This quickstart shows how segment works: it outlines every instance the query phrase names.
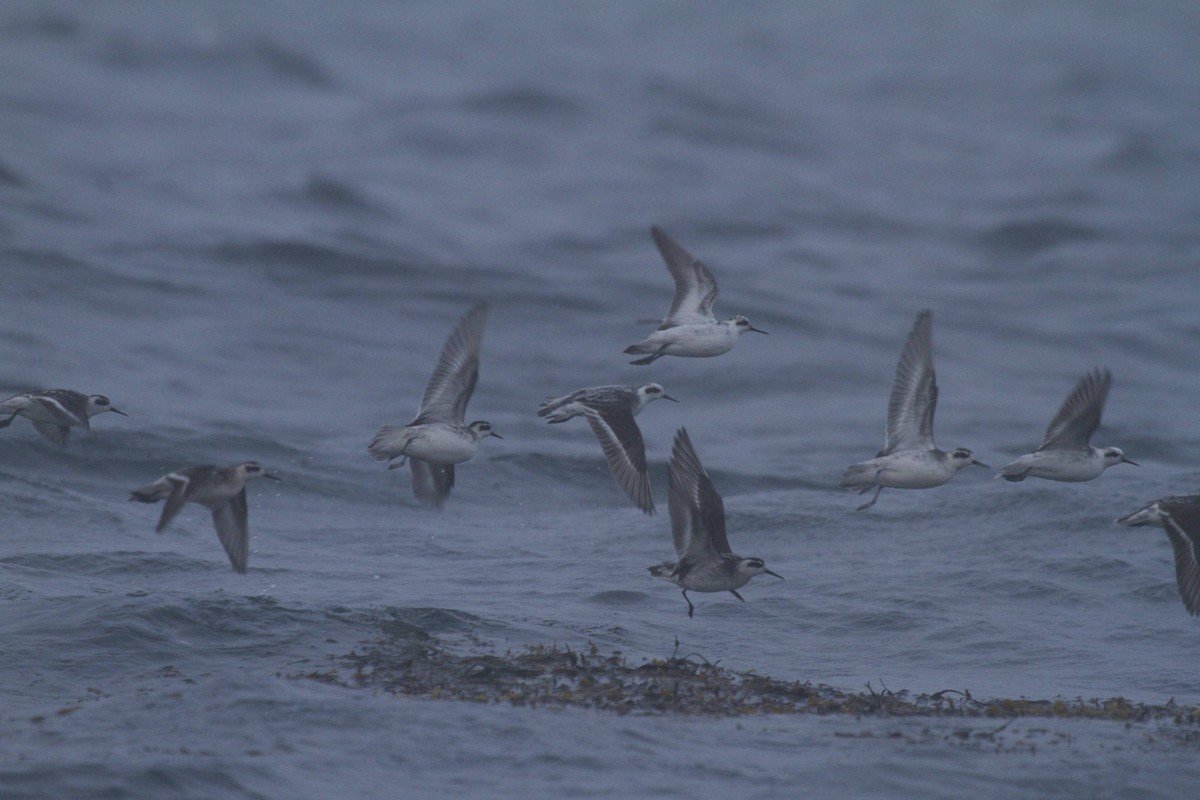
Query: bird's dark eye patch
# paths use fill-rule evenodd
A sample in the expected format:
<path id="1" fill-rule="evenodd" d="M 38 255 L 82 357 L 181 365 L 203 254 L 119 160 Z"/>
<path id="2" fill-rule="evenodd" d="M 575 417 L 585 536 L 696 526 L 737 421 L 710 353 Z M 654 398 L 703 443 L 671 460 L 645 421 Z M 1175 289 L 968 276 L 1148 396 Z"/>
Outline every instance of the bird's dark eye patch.
<path id="1" fill-rule="evenodd" d="M 964 459 L 971 458 L 971 454 L 969 450 L 957 449 L 952 453 L 952 457 L 960 459 Z"/>
<path id="2" fill-rule="evenodd" d="M 100 406 L 108 405 L 110 401 L 104 397 L 98 397 L 95 401 L 97 405 L 102 405 Z"/>
<path id="3" fill-rule="evenodd" d="M 1106 456 L 1110 458 L 1116 458 L 1121 456 L 1121 453 L 1114 449 L 1111 449 L 1106 452 Z"/>

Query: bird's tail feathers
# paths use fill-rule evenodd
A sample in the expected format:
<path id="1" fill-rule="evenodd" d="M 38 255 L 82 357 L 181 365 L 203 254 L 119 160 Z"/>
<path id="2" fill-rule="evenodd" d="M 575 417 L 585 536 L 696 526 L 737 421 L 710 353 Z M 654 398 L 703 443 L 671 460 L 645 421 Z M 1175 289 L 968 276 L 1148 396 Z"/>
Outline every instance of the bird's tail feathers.
<path id="1" fill-rule="evenodd" d="M 170 493 L 170 487 L 160 482 L 152 483 L 133 490 L 130 495 L 129 500 L 145 503 L 153 503 L 165 499 Z"/>
<path id="2" fill-rule="evenodd" d="M 873 464 L 867 463 L 853 464 L 846 469 L 839 483 L 840 487 L 864 492 L 875 485 L 875 480 L 878 470 Z"/>
<path id="3" fill-rule="evenodd" d="M 368 447 L 368 452 L 375 461 L 385 461 L 400 455 L 409 438 L 404 427 L 400 426 L 385 425 L 378 430 Z"/>

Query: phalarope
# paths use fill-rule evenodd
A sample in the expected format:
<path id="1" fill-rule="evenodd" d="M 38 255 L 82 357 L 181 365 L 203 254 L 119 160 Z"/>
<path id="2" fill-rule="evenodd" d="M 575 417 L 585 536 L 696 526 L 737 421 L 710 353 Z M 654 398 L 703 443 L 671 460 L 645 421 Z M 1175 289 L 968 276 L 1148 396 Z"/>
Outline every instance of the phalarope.
<path id="1" fill-rule="evenodd" d="M 110 411 L 124 416 L 128 415 L 114 407 L 109 399 L 102 395 L 86 395 L 69 389 L 52 389 L 41 391 L 32 391 L 16 395 L 0 403 L 0 414 L 11 414 L 8 418 L 0 421 L 0 429 L 7 428 L 18 415 L 30 419 L 35 429 L 45 437 L 62 446 L 66 446 L 72 426 L 90 430 L 89 417 Z"/>
<path id="2" fill-rule="evenodd" d="M 634 417 L 649 403 L 658 399 L 676 400 L 665 393 L 663 387 L 655 382 L 637 387 L 612 385 L 580 389 L 568 395 L 548 400 L 539 407 L 538 416 L 548 418 L 549 423 L 560 423 L 581 415 L 585 416 L 601 445 L 614 479 L 639 509 L 648 514 L 654 513 L 654 505 L 647 470 L 644 442 Z"/>
<path id="3" fill-rule="evenodd" d="M 675 437 L 669 469 L 669 508 L 673 542 L 678 558 L 678 562 L 665 562 L 648 568 L 651 575 L 667 580 L 680 587 L 688 606 L 688 616 L 693 617 L 694 608 L 687 591 L 710 592 L 728 591 L 740 600 L 745 600 L 736 590 L 747 584 L 755 576 L 766 574 L 782 579 L 780 575 L 768 569 L 761 558 L 737 556 L 731 552 L 727 537 L 723 501 L 703 467 L 684 428 L 680 428 Z"/>
<path id="4" fill-rule="evenodd" d="M 873 506 L 883 488 L 931 488 L 947 483 L 961 468 L 971 465 L 988 466 L 976 460 L 969 449 L 957 448 L 947 453 L 937 448 L 933 440 L 933 420 L 938 397 L 938 391 L 933 363 L 931 311 L 926 310 L 919 313 L 900 356 L 889 400 L 885 446 L 874 459 L 849 466 L 841 479 L 839 486 L 856 490 L 861 494 L 875 487 L 876 491 L 872 499 L 856 509 L 861 511 Z"/>
<path id="5" fill-rule="evenodd" d="M 1183 605 L 1191 615 L 1200 615 L 1200 494 L 1167 497 L 1152 502 L 1124 517 L 1117 519 L 1117 523 L 1131 526 L 1160 525 L 1166 532 L 1174 550 L 1177 586 Z"/>
<path id="6" fill-rule="evenodd" d="M 1090 438 L 1099 426 L 1112 379 L 1110 370 L 1095 369 L 1080 379 L 1048 426 L 1042 443 L 1035 451 L 1001 467 L 999 477 L 1015 482 L 1030 477 L 1069 482 L 1092 481 L 1108 468 L 1120 463 L 1138 464 L 1124 456 L 1123 450 L 1115 447 L 1097 448 L 1089 445 Z"/>
<path id="7" fill-rule="evenodd" d="M 187 503 L 197 503 L 210 509 L 217 534 L 235 572 L 243 575 L 247 570 L 249 533 L 248 528 L 248 510 L 245 487 L 247 481 L 261 476 L 278 481 L 278 477 L 266 472 L 258 462 L 250 461 L 224 467 L 209 465 L 195 466 L 172 471 L 155 482 L 133 490 L 129 499 L 149 503 L 166 500 L 156 530 L 161 533 Z"/>
<path id="8" fill-rule="evenodd" d="M 746 317 L 739 315 L 724 321 L 718 321 L 713 314 L 712 308 L 719 291 L 714 277 L 705 265 L 690 254 L 676 241 L 655 225 L 651 230 L 655 242 L 675 282 L 675 292 L 670 310 L 658 329 L 643 340 L 624 349 L 626 354 L 651 354 L 630 363 L 637 365 L 647 365 L 664 355 L 687 357 L 708 357 L 720 355 L 732 349 L 741 334 L 748 331 L 767 333 L 752 326 Z"/>
<path id="9" fill-rule="evenodd" d="M 425 390 L 416 418 L 406 426 L 381 426 L 368 447 L 368 452 L 378 462 L 400 457 L 401 461 L 388 467 L 393 470 L 409 462 L 414 494 L 420 500 L 440 509 L 455 483 L 454 465 L 472 459 L 480 441 L 488 437 L 504 438 L 493 432 L 490 422 L 476 421 L 464 426 L 465 410 L 477 383 L 482 337 L 488 310 L 487 303 L 479 303 L 465 315 L 445 342 L 434 371 Z"/>

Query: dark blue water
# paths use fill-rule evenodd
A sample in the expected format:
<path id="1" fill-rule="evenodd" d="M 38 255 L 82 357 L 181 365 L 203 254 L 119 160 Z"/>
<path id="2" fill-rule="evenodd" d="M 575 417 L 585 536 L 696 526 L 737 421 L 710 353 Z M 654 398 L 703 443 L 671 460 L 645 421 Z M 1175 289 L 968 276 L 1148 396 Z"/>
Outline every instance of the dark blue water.
<path id="1" fill-rule="evenodd" d="M 413 700 L 286 677 L 329 667 L 397 616 L 467 652 L 550 642 L 659 659 L 679 650 L 786 680 L 922 691 L 969 689 L 976 697 L 1127 697 L 1136 702 L 1199 704 L 1200 631 L 1177 600 L 1170 547 L 1161 531 L 1111 525 L 1148 498 L 1200 488 L 1200 191 L 1200 13 L 1193 4 L 876 3 L 716 5 L 187 4 L 26 2 L 0 8 L 0 395 L 59 385 L 107 395 L 131 416 L 104 415 L 62 451 L 19 420 L 0 434 L 0 793 L 6 797 L 657 796 L 1184 797 L 1200 777 L 1194 748 L 1169 731 L 1106 722 L 1017 720 L 1000 749 L 954 733 L 1000 725 L 926 720 L 648 718 Z M 935 491 L 885 491 L 872 513 L 835 487 L 843 468 L 882 447 L 886 395 L 902 340 L 918 309 L 934 309 L 941 447 L 968 446 L 993 466 L 1032 449 L 1077 377 L 1102 364 L 1117 378 L 1096 444 L 1121 446 L 1134 461 L 1088 484 L 1004 483 L 972 469 Z M 416 507 L 404 474 L 370 462 L 365 446 L 378 425 L 410 420 L 445 335 L 478 299 L 493 304 L 471 417 L 491 420 L 502 435 L 462 468 L 444 514 Z M 704 594 L 691 621 L 680 595 L 643 569 L 671 555 L 664 466 L 676 427 L 686 426 L 725 500 L 734 550 L 762 557 L 788 580 L 759 579 L 734 598 Z M 661 224 L 711 267 L 722 286 L 718 315 L 744 314 L 764 330 L 721 358 L 628 366 L 622 353 L 669 304 L 671 282 L 648 236 Z M 590 384 L 658 380 L 681 404 L 654 404 L 640 418 L 662 514 L 646 519 L 617 490 L 583 421 L 547 428 L 533 413 L 541 398 Z M 250 486 L 251 572 L 231 572 L 203 509 L 192 505 L 164 535 L 153 533 L 157 510 L 125 502 L 128 490 L 179 466 L 254 459 L 283 475 L 283 484 Z"/>

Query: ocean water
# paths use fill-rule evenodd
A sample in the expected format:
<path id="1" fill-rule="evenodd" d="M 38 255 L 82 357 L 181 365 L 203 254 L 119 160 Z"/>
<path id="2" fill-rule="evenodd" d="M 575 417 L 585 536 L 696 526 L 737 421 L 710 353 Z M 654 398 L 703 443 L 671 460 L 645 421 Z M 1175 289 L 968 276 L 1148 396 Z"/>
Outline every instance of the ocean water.
<path id="1" fill-rule="evenodd" d="M 18 420 L 0 434 L 0 795 L 6 798 L 487 796 L 1182 797 L 1200 780 L 1195 738 L 1103 721 L 1016 720 L 1008 748 L 983 747 L 970 735 L 1000 723 L 831 717 L 646 717 L 409 699 L 289 677 L 325 669 L 398 618 L 467 652 L 552 643 L 619 651 L 633 661 L 684 653 L 791 681 L 1012 697 L 1200 703 L 1200 627 L 1180 606 L 1166 535 L 1111 524 L 1149 498 L 1200 489 L 1200 11 L 1193 3 L 837 3 L 789 4 L 97 3 L 7 2 L 0 18 L 0 395 L 60 386 L 107 395 L 130 416 L 102 415 L 64 451 Z M 1034 447 L 1073 382 L 1094 365 L 1110 366 L 1116 378 L 1096 444 L 1121 446 L 1141 467 L 1118 466 L 1090 484 L 1006 483 L 973 468 L 934 491 L 886 490 L 870 513 L 835 485 L 843 468 L 879 449 L 892 369 L 913 316 L 932 308 L 940 397 L 936 431 L 941 447 L 968 446 L 993 467 Z M 376 427 L 410 420 L 446 334 L 477 300 L 493 305 L 470 417 L 490 420 L 505 439 L 485 441 L 441 514 L 416 506 L 403 471 L 388 472 L 365 454 Z M 674 430 L 685 425 L 726 503 L 732 546 L 786 576 L 755 580 L 742 595 L 694 595 L 696 614 L 644 568 L 671 556 L 665 466 Z M 744 314 L 763 330 L 720 358 L 629 366 L 621 351 L 666 310 L 672 286 L 648 235 L 659 223 L 710 266 L 722 286 L 718 315 Z M 616 489 L 585 423 L 547 427 L 533 414 L 540 399 L 588 384 L 658 380 L 681 403 L 656 403 L 639 416 L 661 514 L 645 518 Z M 192 505 L 160 536 L 156 509 L 125 501 L 129 490 L 179 466 L 258 459 L 284 479 L 250 485 L 251 557 L 247 576 L 231 572 L 203 509 Z"/>

